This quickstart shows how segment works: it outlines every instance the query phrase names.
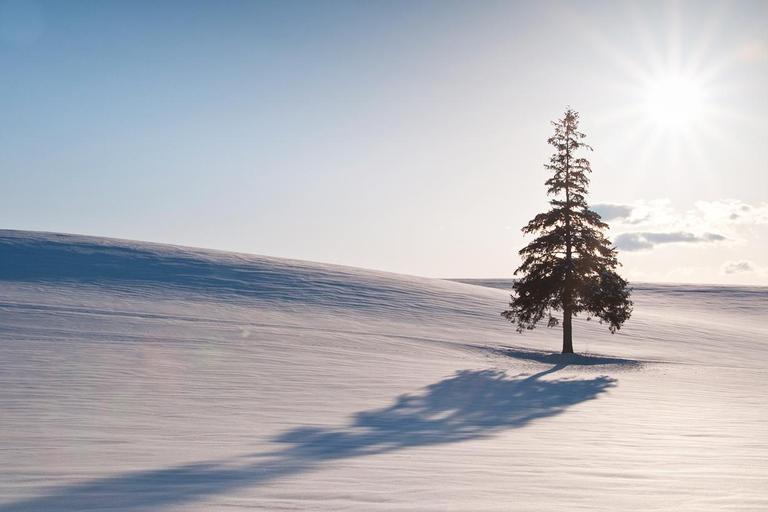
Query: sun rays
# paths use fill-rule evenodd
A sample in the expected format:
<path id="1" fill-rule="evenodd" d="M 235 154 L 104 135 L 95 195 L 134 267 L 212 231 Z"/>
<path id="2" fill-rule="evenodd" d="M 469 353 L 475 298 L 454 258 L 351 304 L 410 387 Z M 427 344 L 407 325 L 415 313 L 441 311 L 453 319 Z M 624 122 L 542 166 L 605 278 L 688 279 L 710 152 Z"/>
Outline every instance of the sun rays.
<path id="1" fill-rule="evenodd" d="M 575 24 L 579 33 L 602 57 L 612 64 L 613 72 L 602 82 L 608 92 L 598 123 L 612 132 L 616 154 L 632 153 L 634 166 L 652 174 L 641 179 L 653 178 L 665 182 L 690 179 L 690 172 L 697 172 L 697 179 L 713 189 L 718 181 L 711 168 L 710 148 L 718 146 L 736 154 L 740 142 L 735 139 L 733 125 L 757 122 L 749 112 L 737 111 L 730 100 L 745 85 L 739 83 L 733 70 L 746 63 L 743 48 L 723 45 L 718 38 L 731 15 L 725 6 L 718 6 L 702 16 L 690 16 L 691 5 L 668 4 L 662 12 L 648 13 L 641 4 L 628 7 L 624 17 L 615 20 L 616 27 L 621 27 L 620 39 L 610 37 L 596 28 L 577 12 L 569 9 L 568 16 L 578 20 Z M 666 23 L 658 24 L 658 16 L 664 16 Z M 666 30 L 654 31 L 655 26 L 663 26 Z"/>

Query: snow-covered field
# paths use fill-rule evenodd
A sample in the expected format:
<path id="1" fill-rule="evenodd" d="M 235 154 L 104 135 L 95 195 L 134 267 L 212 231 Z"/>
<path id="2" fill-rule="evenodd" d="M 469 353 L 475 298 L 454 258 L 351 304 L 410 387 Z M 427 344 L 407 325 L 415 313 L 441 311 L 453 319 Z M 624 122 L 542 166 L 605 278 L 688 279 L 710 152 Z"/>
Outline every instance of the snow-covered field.
<path id="1" fill-rule="evenodd" d="M 508 297 L 506 281 L 458 282 L 418 278 L 336 266 L 125 241 L 0 230 L 0 511 L 161 510 L 768 510 L 768 288 L 640 285 L 634 290 L 635 315 L 614 337 L 596 322 L 575 321 L 575 349 L 588 356 L 559 357 L 561 331 L 542 328 L 519 336 L 499 315 Z"/>

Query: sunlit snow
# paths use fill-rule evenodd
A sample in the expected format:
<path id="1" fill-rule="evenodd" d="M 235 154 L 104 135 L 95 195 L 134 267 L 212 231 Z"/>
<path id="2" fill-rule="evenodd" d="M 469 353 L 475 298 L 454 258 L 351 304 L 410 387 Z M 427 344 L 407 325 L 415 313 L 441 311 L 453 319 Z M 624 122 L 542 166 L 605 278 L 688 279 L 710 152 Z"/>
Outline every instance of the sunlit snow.
<path id="1" fill-rule="evenodd" d="M 107 239 L 0 230 L 0 511 L 163 510 L 768 510 L 768 415 L 766 408 L 768 345 L 768 288 L 747 287 L 635 285 L 635 316 L 614 336 L 598 323 L 577 319 L 574 328 L 575 357 L 558 355 L 561 330 L 541 328 L 521 335 L 498 315 L 507 303 L 509 280 L 460 282 L 419 278 L 322 264 Z"/>

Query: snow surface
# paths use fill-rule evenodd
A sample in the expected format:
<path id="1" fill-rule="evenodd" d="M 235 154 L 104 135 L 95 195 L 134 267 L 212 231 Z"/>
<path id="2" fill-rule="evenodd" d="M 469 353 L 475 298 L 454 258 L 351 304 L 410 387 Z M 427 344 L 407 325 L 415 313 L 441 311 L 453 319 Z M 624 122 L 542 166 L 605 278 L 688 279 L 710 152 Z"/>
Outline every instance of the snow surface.
<path id="1" fill-rule="evenodd" d="M 452 282 L 297 261 L 89 237 L 0 230 L 0 511 L 84 510 L 768 510 L 768 378 L 768 288 L 637 285 L 633 318 L 614 336 L 596 322 L 575 321 L 576 356 L 558 356 L 561 331 L 543 328 L 520 335 L 498 315 L 508 300 L 509 281 Z"/>

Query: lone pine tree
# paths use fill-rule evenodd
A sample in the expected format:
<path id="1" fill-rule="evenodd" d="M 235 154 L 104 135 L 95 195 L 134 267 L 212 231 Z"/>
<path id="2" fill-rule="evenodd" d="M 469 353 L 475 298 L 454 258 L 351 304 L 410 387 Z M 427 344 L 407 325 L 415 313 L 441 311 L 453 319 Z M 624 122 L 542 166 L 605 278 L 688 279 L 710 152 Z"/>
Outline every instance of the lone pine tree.
<path id="1" fill-rule="evenodd" d="M 515 281 L 508 309 L 501 315 L 517 325 L 518 332 L 533 329 L 546 315 L 549 328 L 558 325 L 560 321 L 552 314 L 556 309 L 563 314 L 563 353 L 573 353 L 572 332 L 572 318 L 581 312 L 599 318 L 601 323 L 606 322 L 612 334 L 630 317 L 632 311 L 631 292 L 627 282 L 614 271 L 618 265 L 616 251 L 602 232 L 609 227 L 596 212 L 590 210 L 585 199 L 589 182 L 587 175 L 591 170 L 589 161 L 575 154 L 580 150 L 593 150 L 581 140 L 586 136 L 578 130 L 579 114 L 568 106 L 563 119 L 552 123 L 556 132 L 547 141 L 556 149 L 545 168 L 554 173 L 546 182 L 548 195 L 556 196 L 550 201 L 551 208 L 548 212 L 539 214 L 521 230 L 526 234 L 539 233 L 538 237 L 519 252 L 523 261 L 514 274 L 522 276 Z"/>

